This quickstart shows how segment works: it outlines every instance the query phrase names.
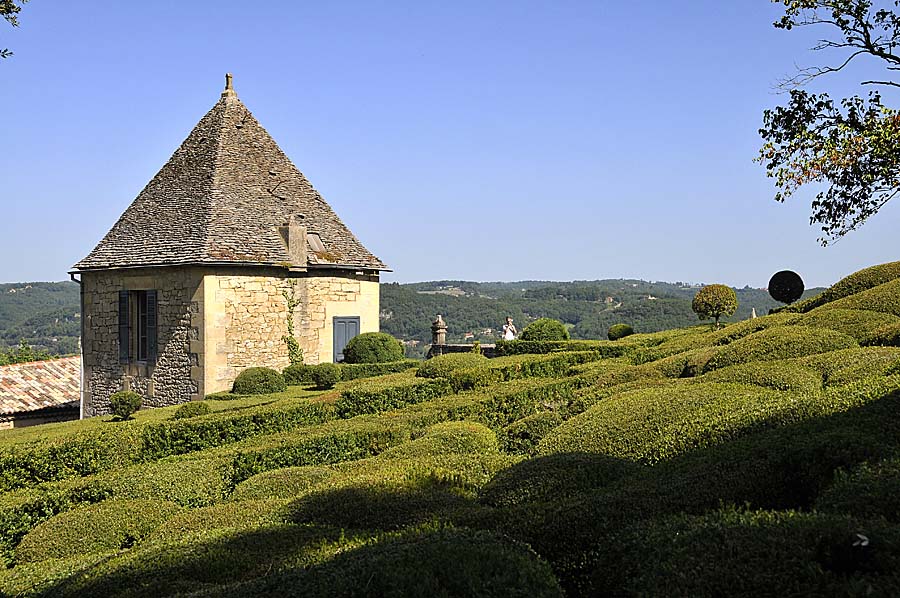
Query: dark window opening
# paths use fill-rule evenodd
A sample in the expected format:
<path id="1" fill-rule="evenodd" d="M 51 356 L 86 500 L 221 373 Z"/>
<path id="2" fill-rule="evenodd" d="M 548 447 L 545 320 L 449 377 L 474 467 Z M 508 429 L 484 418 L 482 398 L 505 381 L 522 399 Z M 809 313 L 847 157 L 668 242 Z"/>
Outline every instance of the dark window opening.
<path id="1" fill-rule="evenodd" d="M 119 291 L 119 351 L 120 363 L 151 363 L 155 361 L 157 338 L 156 332 L 157 324 L 157 292 L 153 290 L 143 290 L 139 291 Z"/>

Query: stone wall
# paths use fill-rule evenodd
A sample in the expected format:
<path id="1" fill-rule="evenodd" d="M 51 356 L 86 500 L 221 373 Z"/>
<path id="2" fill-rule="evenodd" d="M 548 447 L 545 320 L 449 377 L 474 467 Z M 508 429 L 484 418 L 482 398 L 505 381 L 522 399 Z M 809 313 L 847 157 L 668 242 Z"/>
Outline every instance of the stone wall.
<path id="1" fill-rule="evenodd" d="M 289 364 L 287 347 L 283 340 L 287 332 L 287 300 L 283 294 L 292 293 L 299 302 L 293 315 L 295 335 L 304 354 L 304 361 L 311 364 L 333 361 L 333 317 L 360 316 L 361 332 L 378 331 L 379 293 L 377 275 L 366 275 L 337 270 L 287 273 L 284 269 L 265 269 L 250 273 L 246 270 L 230 268 L 210 272 L 204 279 L 204 320 L 206 324 L 202 342 L 195 347 L 201 362 L 205 365 L 202 392 L 209 393 L 230 389 L 234 379 L 240 371 L 249 367 L 262 366 L 280 369 Z"/>
<path id="2" fill-rule="evenodd" d="M 192 341 L 200 338 L 202 328 L 203 272 L 195 268 L 158 268 L 135 270 L 116 270 L 82 273 L 83 315 L 84 383 L 82 397 L 85 417 L 109 413 L 109 395 L 124 389 L 135 390 L 144 396 L 144 405 L 148 407 L 166 406 L 185 402 L 200 396 L 202 380 L 197 353 L 191 353 Z M 133 363 L 119 364 L 118 313 L 118 298 L 120 290 L 155 290 L 158 298 L 157 325 L 158 351 L 156 362 L 152 364 Z"/>

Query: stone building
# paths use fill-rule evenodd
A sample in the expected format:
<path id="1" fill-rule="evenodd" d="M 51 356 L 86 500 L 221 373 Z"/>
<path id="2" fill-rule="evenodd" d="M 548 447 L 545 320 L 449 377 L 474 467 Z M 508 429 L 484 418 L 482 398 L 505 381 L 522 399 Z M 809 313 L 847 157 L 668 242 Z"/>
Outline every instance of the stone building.
<path id="1" fill-rule="evenodd" d="M 235 95 L 229 74 L 221 97 L 90 254 L 74 266 L 73 279 L 80 279 L 82 300 L 83 378 L 82 405 L 85 417 L 106 413 L 110 394 L 126 388 L 142 393 L 145 406 L 165 406 L 202 398 L 206 394 L 229 389 L 238 372 L 250 366 L 285 367 L 289 362 L 286 337 L 291 327 L 308 364 L 340 360 L 343 347 L 354 334 L 379 330 L 379 273 L 388 268 L 362 245 Z"/>

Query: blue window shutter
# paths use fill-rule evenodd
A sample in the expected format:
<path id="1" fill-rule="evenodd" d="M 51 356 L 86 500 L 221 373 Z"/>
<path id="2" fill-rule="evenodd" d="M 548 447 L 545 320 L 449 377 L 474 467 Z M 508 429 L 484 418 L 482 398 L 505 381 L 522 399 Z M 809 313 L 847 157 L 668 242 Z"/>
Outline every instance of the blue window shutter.
<path id="1" fill-rule="evenodd" d="M 149 290 L 146 292 L 147 304 L 147 359 L 148 363 L 155 363 L 157 356 L 157 290 Z"/>
<path id="2" fill-rule="evenodd" d="M 124 364 L 129 362 L 130 345 L 129 328 L 129 315 L 128 311 L 129 305 L 129 291 L 119 291 L 118 322 L 119 354 L 119 362 Z"/>

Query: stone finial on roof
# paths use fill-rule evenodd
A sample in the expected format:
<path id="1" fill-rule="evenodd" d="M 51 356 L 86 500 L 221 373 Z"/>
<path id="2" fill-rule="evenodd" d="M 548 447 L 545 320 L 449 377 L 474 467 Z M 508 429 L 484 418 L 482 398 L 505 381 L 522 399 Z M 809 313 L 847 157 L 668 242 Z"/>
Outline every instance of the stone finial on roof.
<path id="1" fill-rule="evenodd" d="M 230 72 L 225 74 L 226 82 L 225 89 L 222 94 L 223 98 L 236 97 L 236 93 L 233 88 L 233 76 Z"/>

